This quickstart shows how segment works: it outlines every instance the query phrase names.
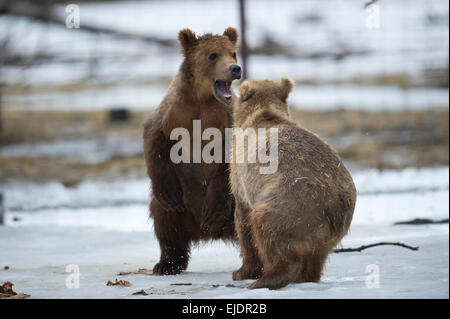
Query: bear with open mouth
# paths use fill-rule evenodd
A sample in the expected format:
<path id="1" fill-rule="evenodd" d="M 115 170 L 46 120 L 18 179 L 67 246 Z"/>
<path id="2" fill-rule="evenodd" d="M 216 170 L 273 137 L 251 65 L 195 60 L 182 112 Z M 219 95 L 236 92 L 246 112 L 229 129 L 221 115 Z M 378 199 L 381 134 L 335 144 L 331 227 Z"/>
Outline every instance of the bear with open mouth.
<path id="1" fill-rule="evenodd" d="M 191 244 L 199 241 L 220 239 L 233 241 L 235 237 L 234 226 L 234 200 L 229 187 L 228 165 L 224 159 L 220 162 L 207 163 L 202 160 L 200 163 L 175 163 L 170 158 L 171 147 L 178 141 L 170 140 L 171 131 L 177 128 L 184 128 L 192 134 L 194 120 L 200 120 L 202 129 L 217 128 L 224 135 L 225 129 L 232 127 L 232 115 L 233 105 L 236 98 L 231 87 L 233 81 L 241 78 L 242 69 L 237 64 L 236 45 L 239 34 L 235 28 L 229 27 L 220 35 L 207 34 L 198 36 L 188 29 L 180 30 L 178 37 L 184 57 L 178 73 L 170 85 L 168 91 L 160 104 L 153 112 L 144 125 L 144 153 L 148 175 L 152 185 L 152 196 L 150 206 L 151 216 L 154 220 L 154 227 L 161 251 L 160 261 L 154 266 L 153 273 L 161 275 L 171 275 L 180 273 L 187 268 Z M 223 149 L 226 141 L 222 140 Z"/>

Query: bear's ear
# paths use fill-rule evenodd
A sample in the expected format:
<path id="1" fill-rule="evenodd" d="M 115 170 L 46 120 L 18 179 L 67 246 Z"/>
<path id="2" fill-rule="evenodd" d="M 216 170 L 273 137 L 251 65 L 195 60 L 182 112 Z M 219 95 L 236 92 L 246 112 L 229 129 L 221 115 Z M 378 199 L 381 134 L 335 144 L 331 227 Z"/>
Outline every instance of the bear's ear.
<path id="1" fill-rule="evenodd" d="M 240 91 L 240 97 L 242 102 L 246 101 L 254 94 L 254 90 L 250 87 L 250 82 L 247 80 L 246 80 L 241 84 Z"/>
<path id="2" fill-rule="evenodd" d="M 292 90 L 294 86 L 294 82 L 290 79 L 286 78 L 282 78 L 280 84 L 278 91 L 278 95 L 280 99 L 284 102 L 286 102 L 287 98 Z"/>
<path id="3" fill-rule="evenodd" d="M 224 31 L 223 35 L 227 37 L 233 44 L 234 45 L 236 45 L 238 37 L 238 32 L 235 28 L 231 27 L 229 27 Z"/>
<path id="4" fill-rule="evenodd" d="M 179 31 L 178 35 L 178 39 L 181 45 L 183 52 L 184 55 L 186 56 L 191 48 L 195 45 L 197 44 L 198 40 L 194 32 L 189 29 L 184 29 Z"/>

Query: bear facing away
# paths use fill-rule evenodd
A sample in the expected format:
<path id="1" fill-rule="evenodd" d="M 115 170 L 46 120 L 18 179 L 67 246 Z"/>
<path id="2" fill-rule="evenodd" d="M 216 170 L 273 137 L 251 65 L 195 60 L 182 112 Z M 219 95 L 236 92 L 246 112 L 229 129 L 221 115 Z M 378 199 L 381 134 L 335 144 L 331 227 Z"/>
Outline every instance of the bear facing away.
<path id="1" fill-rule="evenodd" d="M 232 191 L 236 201 L 235 224 L 243 259 L 243 266 L 233 273 L 233 280 L 257 279 L 249 288 L 261 288 L 278 289 L 292 282 L 319 282 L 328 255 L 348 231 L 352 218 L 356 200 L 356 191 L 352 178 L 335 151 L 317 136 L 289 120 L 288 106 L 286 100 L 294 84 L 288 79 L 282 79 L 281 83 L 269 81 L 247 81 L 242 84 L 240 100 L 234 111 L 234 128 L 248 129 L 253 128 L 259 134 L 267 135 L 265 140 L 269 144 L 269 127 L 278 131 L 278 168 L 273 174 L 261 174 L 260 168 L 265 165 L 250 161 L 242 162 L 232 161 L 230 165 L 230 179 Z M 235 156 L 240 153 L 258 153 L 257 144 L 248 140 L 240 146 L 234 143 L 233 152 Z M 255 128 L 267 128 L 266 133 L 261 133 Z M 258 142 L 263 136 L 257 136 Z"/>
<path id="2" fill-rule="evenodd" d="M 232 126 L 232 112 L 235 96 L 231 89 L 232 81 L 241 77 L 241 70 L 237 63 L 236 54 L 237 30 L 229 26 L 222 35 L 207 34 L 198 37 L 189 29 L 180 30 L 178 37 L 184 56 L 184 61 L 161 103 L 154 111 L 144 125 L 144 153 L 147 171 L 152 183 L 152 196 L 150 206 L 150 213 L 154 220 L 154 227 L 161 251 L 160 261 L 154 266 L 153 273 L 161 275 L 177 274 L 187 268 L 191 244 L 203 240 L 221 239 L 234 241 L 234 200 L 229 187 L 228 165 L 224 160 L 215 162 L 193 161 L 193 140 L 194 120 L 200 120 L 202 133 L 208 128 L 217 128 L 224 135 L 224 130 Z M 177 128 L 190 132 L 190 162 L 173 163 L 170 156 L 171 148 L 177 141 L 171 139 L 171 132 Z M 201 148 L 210 141 L 202 140 Z"/>

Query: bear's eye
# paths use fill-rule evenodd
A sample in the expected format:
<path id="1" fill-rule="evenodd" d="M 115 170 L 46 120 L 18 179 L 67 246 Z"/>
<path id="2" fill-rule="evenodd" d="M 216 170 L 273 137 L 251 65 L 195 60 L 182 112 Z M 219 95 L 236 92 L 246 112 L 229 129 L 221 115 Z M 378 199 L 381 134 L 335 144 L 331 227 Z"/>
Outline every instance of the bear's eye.
<path id="1" fill-rule="evenodd" d="M 237 60 L 236 52 L 235 51 L 232 55 L 233 59 Z"/>
<path id="2" fill-rule="evenodd" d="M 212 53 L 209 57 L 209 60 L 212 61 L 216 60 L 218 56 L 216 53 Z"/>

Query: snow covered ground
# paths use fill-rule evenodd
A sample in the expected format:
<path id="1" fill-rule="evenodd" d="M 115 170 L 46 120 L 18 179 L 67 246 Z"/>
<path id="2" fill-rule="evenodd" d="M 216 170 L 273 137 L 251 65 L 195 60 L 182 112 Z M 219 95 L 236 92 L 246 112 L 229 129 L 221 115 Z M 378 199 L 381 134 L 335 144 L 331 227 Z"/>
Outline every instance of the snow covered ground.
<path id="1" fill-rule="evenodd" d="M 120 271 L 135 271 L 139 268 L 151 268 L 158 260 L 159 255 L 157 242 L 152 233 L 111 231 L 84 227 L 54 227 L 47 226 L 25 227 L 3 227 L 0 231 L 1 264 L 9 265 L 11 270 L 0 270 L 0 281 L 12 281 L 15 285 L 15 291 L 30 294 L 35 298 L 142 298 L 132 294 L 143 289 L 148 294 L 147 298 L 449 298 L 448 249 L 448 225 L 418 226 L 384 226 L 353 226 L 351 234 L 342 242 L 346 246 L 354 246 L 382 240 L 402 241 L 414 246 L 421 246 L 418 252 L 392 246 L 374 248 L 358 253 L 331 254 L 321 283 L 292 284 L 278 291 L 244 289 L 253 281 L 232 282 L 231 272 L 241 266 L 237 248 L 220 243 L 203 245 L 198 249 L 194 249 L 188 270 L 180 275 L 161 277 L 138 274 L 134 275 L 116 276 Z M 66 280 L 72 272 L 66 272 L 66 266 L 78 264 L 80 272 L 80 288 L 66 288 Z M 115 278 L 130 281 L 132 287 L 107 287 L 106 282 Z M 369 275 L 373 275 L 373 267 L 379 267 L 379 288 L 371 288 Z M 192 283 L 192 286 L 173 286 L 174 283 Z M 225 287 L 231 284 L 237 287 Z"/>
<path id="2" fill-rule="evenodd" d="M 417 218 L 443 219 L 449 217 L 449 167 L 434 168 L 391 171 L 361 170 L 353 173 L 359 193 L 355 214 L 350 233 L 342 242 L 343 247 L 354 247 L 381 241 L 400 242 L 421 247 L 417 252 L 394 246 L 375 247 L 358 253 L 331 254 L 321 283 L 292 284 L 277 291 L 245 289 L 252 281 L 232 282 L 231 273 L 240 266 L 239 248 L 219 242 L 203 244 L 194 249 L 189 267 L 185 273 L 177 276 L 159 277 L 140 274 L 116 276 L 120 272 L 153 267 L 159 256 L 159 247 L 153 232 L 147 209 L 149 181 L 137 179 L 112 182 L 86 181 L 74 188 L 66 188 L 59 183 L 35 184 L 12 183 L 0 186 L 5 197 L 6 215 L 6 226 L 0 227 L 0 282 L 13 281 L 15 291 L 31 294 L 35 298 L 292 298 L 449 298 L 449 224 L 439 224 L 416 226 L 394 226 L 394 222 Z M 80 269 L 80 288 L 67 288 L 66 280 L 72 274 L 67 266 L 75 264 Z M 106 282 L 116 278 L 131 281 L 132 287 L 107 287 Z M 145 290 L 146 296 L 132 294 L 141 290 Z M 173 283 L 192 283 L 188 286 L 178 286 Z M 9 266 L 10 270 L 3 270 L 3 266 Z"/>
<path id="3" fill-rule="evenodd" d="M 373 169 L 352 171 L 358 191 L 358 199 L 350 234 L 343 239 L 342 247 L 354 247 L 381 241 L 400 242 L 421 248 L 417 251 L 391 246 L 376 247 L 357 253 L 332 254 L 320 283 L 292 284 L 277 291 L 245 289 L 252 281 L 232 282 L 231 273 L 240 266 L 239 248 L 219 242 L 203 244 L 193 249 L 189 268 L 182 275 L 163 277 L 136 274 L 117 276 L 119 272 L 150 268 L 159 260 L 159 247 L 148 212 L 150 186 L 148 179 L 128 178 L 110 181 L 88 180 L 69 188 L 57 182 L 39 184 L 19 182 L 0 184 L 5 201 L 5 225 L 0 227 L 0 282 L 12 281 L 15 291 L 31 294 L 32 298 L 449 298 L 449 225 L 394 226 L 395 222 L 417 218 L 444 219 L 449 218 L 449 166 L 431 168 L 378 171 Z M 367 0 L 279 1 L 247 0 L 248 40 L 252 49 L 263 48 L 272 40 L 281 53 L 273 55 L 256 54 L 249 57 L 248 69 L 251 79 L 279 79 L 286 75 L 299 83 L 290 98 L 290 104 L 301 109 L 322 110 L 339 108 L 373 110 L 448 108 L 448 86 L 426 84 L 427 72 L 448 70 L 449 52 L 449 5 L 447 0 L 394 0 L 378 2 L 380 10 L 380 28 L 367 28 L 367 13 L 363 8 Z M 88 110 L 124 106 L 131 109 L 155 108 L 165 93 L 167 81 L 175 75 L 182 59 L 178 48 L 164 48 L 129 40 L 120 40 L 104 35 L 93 35 L 82 31 L 2 16 L 0 20 L 0 41 L 9 39 L 8 48 L 12 53 L 30 58 L 34 56 L 55 56 L 57 60 L 43 61 L 32 66 L 12 65 L 1 68 L 0 80 L 7 85 L 1 100 L 5 106 L 29 110 L 65 109 Z M 178 30 L 189 27 L 199 34 L 206 32 L 221 33 L 228 25 L 239 26 L 237 1 L 135 1 L 81 4 L 81 24 L 93 24 L 103 27 L 175 40 Z M 142 143 L 120 136 L 111 136 L 100 139 L 2 146 L 0 153 L 2 157 L 40 156 L 73 158 L 93 164 L 102 162 L 114 155 L 128 156 L 142 153 Z M 80 288 L 69 288 L 66 284 L 72 268 L 67 265 L 76 265 L 80 272 Z M 116 279 L 130 280 L 132 287 L 108 287 L 105 282 Z M 411 85 L 387 84 L 379 79 L 399 76 Z M 65 17 L 64 6 L 58 6 L 57 13 Z M 143 289 L 146 295 L 132 295 Z M 192 283 L 186 286 L 178 286 L 173 283 Z"/>

